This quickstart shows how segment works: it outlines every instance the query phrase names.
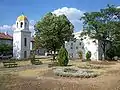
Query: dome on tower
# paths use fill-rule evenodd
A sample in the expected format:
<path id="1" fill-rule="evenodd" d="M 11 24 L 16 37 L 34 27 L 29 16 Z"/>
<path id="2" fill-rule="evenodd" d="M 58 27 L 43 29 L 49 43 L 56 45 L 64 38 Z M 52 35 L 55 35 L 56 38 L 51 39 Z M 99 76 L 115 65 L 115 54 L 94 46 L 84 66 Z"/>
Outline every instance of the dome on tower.
<path id="1" fill-rule="evenodd" d="M 22 21 L 27 20 L 27 17 L 22 14 L 23 15 L 20 15 L 17 19 L 17 21 Z"/>

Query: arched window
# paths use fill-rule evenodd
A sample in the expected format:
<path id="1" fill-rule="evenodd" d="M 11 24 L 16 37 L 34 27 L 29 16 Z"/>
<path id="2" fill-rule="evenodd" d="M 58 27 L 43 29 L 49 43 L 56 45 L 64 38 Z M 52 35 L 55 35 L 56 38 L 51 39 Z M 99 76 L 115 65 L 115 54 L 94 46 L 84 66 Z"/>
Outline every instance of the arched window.
<path id="1" fill-rule="evenodd" d="M 27 46 L 27 38 L 24 38 L 24 46 Z"/>
<path id="2" fill-rule="evenodd" d="M 17 29 L 18 27 L 18 21 L 17 23 Z"/>
<path id="3" fill-rule="evenodd" d="M 22 29 L 23 25 L 23 22 L 21 22 L 20 26 Z"/>
<path id="4" fill-rule="evenodd" d="M 24 51 L 24 58 L 27 58 L 27 51 Z"/>

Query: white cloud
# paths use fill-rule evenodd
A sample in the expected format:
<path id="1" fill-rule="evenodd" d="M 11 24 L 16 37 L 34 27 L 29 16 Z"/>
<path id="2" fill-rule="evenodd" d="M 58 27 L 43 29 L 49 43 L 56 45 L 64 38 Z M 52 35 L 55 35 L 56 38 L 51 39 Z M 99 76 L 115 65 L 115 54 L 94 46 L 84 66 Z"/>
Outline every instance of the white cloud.
<path id="1" fill-rule="evenodd" d="M 2 25 L 4 26 L 0 26 L 0 30 L 7 30 L 12 28 L 12 26 L 8 25 Z"/>
<path id="2" fill-rule="evenodd" d="M 16 25 L 14 24 L 12 25 L 4 25 L 0 26 L 0 32 L 8 32 L 10 34 L 14 33 L 13 32 L 14 29 L 15 31 Z M 34 20 L 30 20 L 29 23 L 29 30 L 30 30 L 32 35 L 35 33 L 34 30 L 35 21 Z"/>
<path id="3" fill-rule="evenodd" d="M 80 9 L 72 8 L 64 7 L 53 11 L 52 13 L 56 14 L 57 15 L 62 15 L 63 14 L 67 16 L 67 17 L 74 26 L 75 28 L 75 32 L 78 31 L 80 31 L 82 28 L 82 21 L 80 21 L 81 16 L 83 16 L 84 11 L 78 10 Z"/>
<path id="4" fill-rule="evenodd" d="M 120 8 L 120 6 L 117 6 L 117 8 Z"/>
<path id="5" fill-rule="evenodd" d="M 34 26 L 36 22 L 35 20 L 31 20 L 29 21 L 30 25 L 33 25 Z"/>
<path id="6" fill-rule="evenodd" d="M 34 28 L 34 26 L 36 22 L 35 20 L 30 20 L 29 23 L 29 29 L 31 32 L 32 37 L 35 33 Z"/>
<path id="7" fill-rule="evenodd" d="M 62 15 L 63 14 L 67 16 L 67 17 L 74 26 L 75 28 L 75 32 L 78 31 L 82 30 L 82 21 L 79 20 L 81 16 L 83 16 L 84 11 L 78 10 L 80 9 L 72 8 L 64 7 L 53 11 L 52 13 L 53 13 L 57 15 Z M 11 25 L 4 25 L 0 26 L 0 32 L 7 32 L 11 34 L 13 33 L 13 30 L 15 30 L 15 24 Z M 29 28 L 32 33 L 32 35 L 35 33 L 34 28 L 34 26 L 36 22 L 35 20 L 30 20 L 29 23 Z"/>

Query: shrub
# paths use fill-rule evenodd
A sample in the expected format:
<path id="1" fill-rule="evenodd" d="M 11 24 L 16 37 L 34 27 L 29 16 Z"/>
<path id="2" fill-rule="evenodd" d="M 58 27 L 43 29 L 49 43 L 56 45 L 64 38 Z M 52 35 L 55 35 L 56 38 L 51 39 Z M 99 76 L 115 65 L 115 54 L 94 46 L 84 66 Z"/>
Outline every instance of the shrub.
<path id="1" fill-rule="evenodd" d="M 86 54 L 86 59 L 89 60 L 90 60 L 91 56 L 91 52 L 89 50 Z"/>
<path id="2" fill-rule="evenodd" d="M 41 65 L 42 63 L 43 62 L 39 61 L 40 60 L 35 58 L 35 53 L 31 53 L 30 60 L 31 60 L 31 64 L 36 65 Z"/>
<path id="3" fill-rule="evenodd" d="M 40 61 L 38 60 L 36 60 L 31 64 L 35 65 L 39 65 L 44 64 Z"/>
<path id="4" fill-rule="evenodd" d="M 32 65 L 33 64 L 35 60 L 35 54 L 32 54 L 30 58 L 31 60 Z"/>
<path id="5" fill-rule="evenodd" d="M 59 65 L 62 66 L 67 66 L 67 65 L 69 61 L 68 57 L 68 53 L 66 49 L 62 47 L 61 47 L 60 51 L 59 49 L 58 57 L 57 57 Z"/>
<path id="6" fill-rule="evenodd" d="M 108 49 L 106 52 L 106 54 L 108 57 L 109 58 L 112 60 L 114 58 L 115 54 L 116 53 L 115 48 L 111 47 L 113 48 Z"/>
<path id="7" fill-rule="evenodd" d="M 78 54 L 80 59 L 83 59 L 83 55 L 82 51 L 79 51 Z"/>

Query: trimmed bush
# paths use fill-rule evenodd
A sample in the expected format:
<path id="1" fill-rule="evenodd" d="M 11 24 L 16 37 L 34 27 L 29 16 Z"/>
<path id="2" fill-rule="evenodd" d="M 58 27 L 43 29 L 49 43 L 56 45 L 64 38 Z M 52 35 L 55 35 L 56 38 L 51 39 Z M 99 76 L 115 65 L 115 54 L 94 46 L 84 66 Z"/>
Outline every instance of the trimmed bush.
<path id="1" fill-rule="evenodd" d="M 115 48 L 112 47 L 106 51 L 106 55 L 108 56 L 108 59 L 109 57 L 112 61 L 116 53 Z"/>
<path id="2" fill-rule="evenodd" d="M 86 54 L 86 59 L 89 61 L 91 57 L 91 52 L 89 50 Z"/>
<path id="3" fill-rule="evenodd" d="M 30 58 L 31 62 L 31 64 L 35 65 L 39 65 L 44 64 L 40 61 L 38 61 L 40 60 L 35 58 L 35 54 L 33 53 Z"/>
<path id="4" fill-rule="evenodd" d="M 57 59 L 58 60 L 58 64 L 61 66 L 67 66 L 67 65 L 69 61 L 68 57 L 68 53 L 66 49 L 62 47 L 61 48 L 59 51 Z"/>
<path id="5" fill-rule="evenodd" d="M 83 55 L 82 51 L 79 51 L 78 54 L 80 59 L 83 59 Z"/>
<path id="6" fill-rule="evenodd" d="M 35 54 L 32 54 L 30 58 L 31 60 L 32 65 L 33 64 L 35 60 Z"/>

